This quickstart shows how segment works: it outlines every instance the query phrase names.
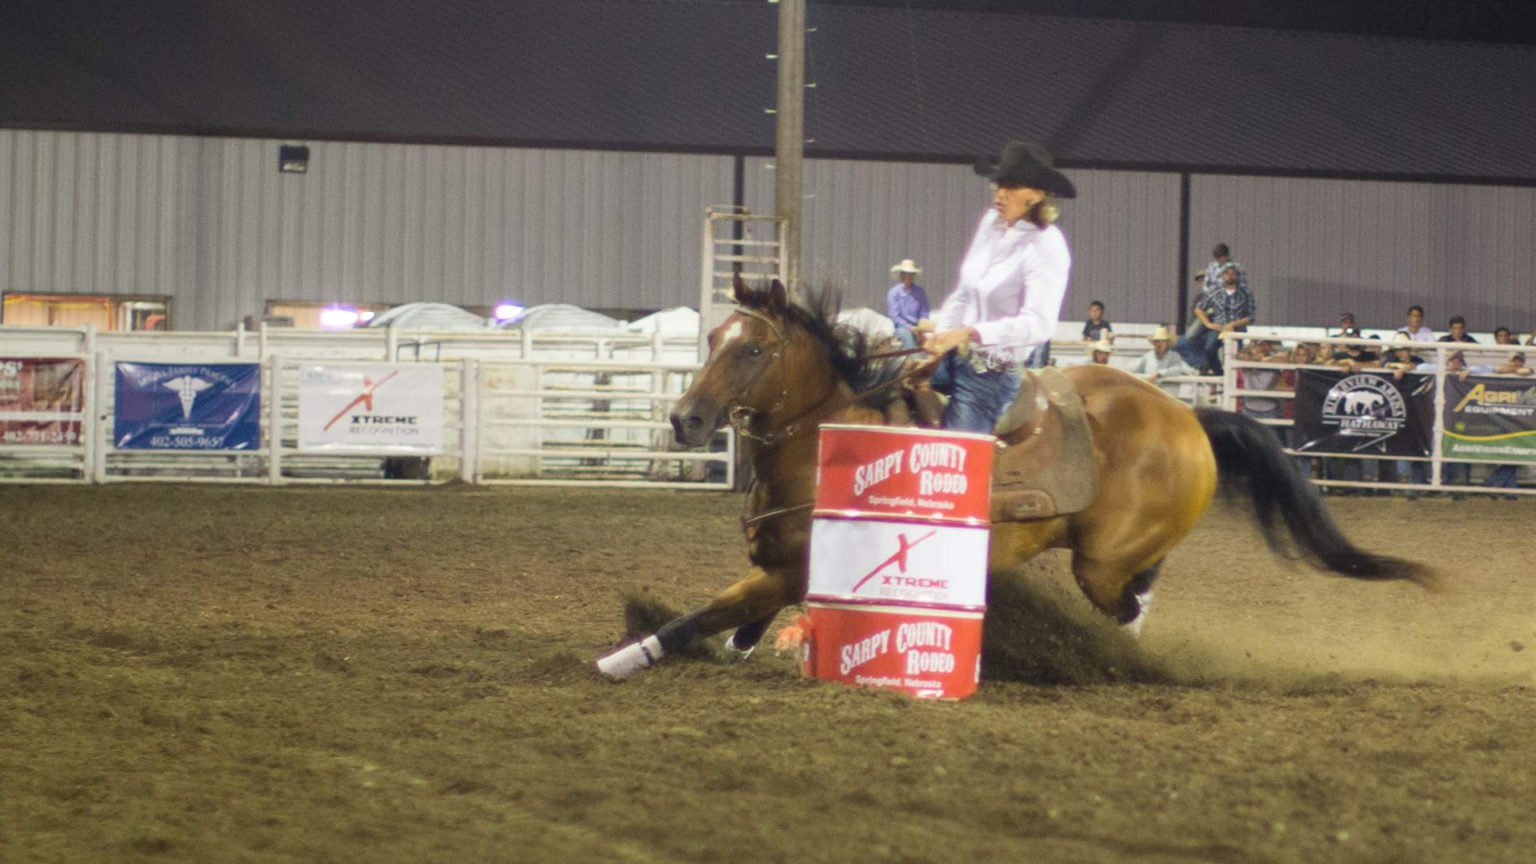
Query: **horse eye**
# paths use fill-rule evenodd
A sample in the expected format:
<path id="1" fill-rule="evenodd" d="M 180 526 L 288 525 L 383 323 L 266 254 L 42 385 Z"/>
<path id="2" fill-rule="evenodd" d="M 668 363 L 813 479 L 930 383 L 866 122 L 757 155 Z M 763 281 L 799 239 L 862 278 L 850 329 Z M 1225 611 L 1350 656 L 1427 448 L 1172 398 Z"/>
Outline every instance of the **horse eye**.
<path id="1" fill-rule="evenodd" d="M 751 357 L 755 357 L 759 356 L 764 352 L 760 345 L 749 345 L 746 351 L 747 355 Z"/>

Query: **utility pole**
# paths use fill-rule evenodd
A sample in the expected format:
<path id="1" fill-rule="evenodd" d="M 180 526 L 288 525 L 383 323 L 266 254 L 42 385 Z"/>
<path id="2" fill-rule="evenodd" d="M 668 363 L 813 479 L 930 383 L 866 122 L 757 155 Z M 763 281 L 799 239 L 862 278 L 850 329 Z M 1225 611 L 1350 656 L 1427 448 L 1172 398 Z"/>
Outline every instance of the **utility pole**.
<path id="1" fill-rule="evenodd" d="M 784 218 L 781 251 L 787 286 L 793 296 L 799 287 L 802 190 L 804 74 L 805 0 L 777 0 L 779 6 L 778 23 L 778 65 L 776 109 L 775 189 L 776 217 Z"/>

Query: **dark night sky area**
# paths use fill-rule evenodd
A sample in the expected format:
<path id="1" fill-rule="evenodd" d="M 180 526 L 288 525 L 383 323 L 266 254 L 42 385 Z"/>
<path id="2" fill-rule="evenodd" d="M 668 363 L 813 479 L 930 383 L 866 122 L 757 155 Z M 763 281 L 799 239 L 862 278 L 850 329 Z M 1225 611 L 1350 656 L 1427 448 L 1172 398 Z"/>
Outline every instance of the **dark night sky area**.
<path id="1" fill-rule="evenodd" d="M 1197 23 L 1275 29 L 1493 43 L 1536 45 L 1536 3 L 1531 0 L 1342 0 L 807 0 L 812 10 L 819 5 L 848 5 L 920 10 L 943 10 L 1177 23 Z M 760 3 L 765 0 L 735 0 Z"/>

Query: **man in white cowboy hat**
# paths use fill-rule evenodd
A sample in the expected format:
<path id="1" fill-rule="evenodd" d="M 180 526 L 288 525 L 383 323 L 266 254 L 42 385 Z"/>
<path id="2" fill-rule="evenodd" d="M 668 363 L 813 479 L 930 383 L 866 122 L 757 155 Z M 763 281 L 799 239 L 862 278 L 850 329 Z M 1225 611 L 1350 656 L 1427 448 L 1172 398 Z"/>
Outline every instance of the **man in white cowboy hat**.
<path id="1" fill-rule="evenodd" d="M 894 324 L 897 338 L 907 348 L 917 347 L 917 340 L 913 330 L 919 321 L 928 318 L 930 311 L 929 301 L 923 288 L 914 282 L 916 275 L 922 272 L 913 259 L 907 258 L 892 266 L 889 271 L 897 280 L 888 291 L 886 298 L 887 314 Z"/>
<path id="2" fill-rule="evenodd" d="M 1170 329 L 1165 326 L 1158 326 L 1150 336 L 1152 348 L 1143 354 L 1130 369 L 1132 373 L 1154 382 L 1162 377 L 1192 375 L 1199 374 L 1179 354 L 1170 350 L 1173 339 Z M 1164 383 L 1159 385 L 1164 391 L 1183 399 L 1187 392 L 1185 385 Z"/>
<path id="3" fill-rule="evenodd" d="M 1084 344 L 1085 349 L 1088 353 L 1085 359 L 1068 365 L 1108 365 L 1113 352 L 1113 343 L 1106 337 L 1101 337 L 1098 341 Z"/>

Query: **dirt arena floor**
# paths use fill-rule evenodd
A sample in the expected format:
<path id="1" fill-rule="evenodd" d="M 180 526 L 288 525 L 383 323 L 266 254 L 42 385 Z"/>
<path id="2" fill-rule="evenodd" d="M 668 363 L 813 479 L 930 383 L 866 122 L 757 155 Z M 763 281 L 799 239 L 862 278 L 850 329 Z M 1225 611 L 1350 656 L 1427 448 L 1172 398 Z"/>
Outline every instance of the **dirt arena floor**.
<path id="1" fill-rule="evenodd" d="M 1271 557 L 1239 511 L 1215 510 L 1166 565 L 1144 639 L 1133 650 L 1085 615 L 1056 555 L 1015 574 L 1054 625 L 999 619 L 987 632 L 1035 646 L 994 665 L 1022 680 L 987 682 L 970 701 L 937 704 L 799 679 L 792 661 L 769 654 L 737 666 L 676 658 L 621 685 L 597 680 L 589 665 L 622 635 L 625 590 L 684 607 L 698 603 L 741 571 L 737 497 L 710 494 L 449 488 L 411 491 L 117 486 L 0 488 L 0 861 L 9 862 L 1323 862 L 1529 862 L 1536 859 L 1536 638 L 1535 501 L 1332 499 L 1338 519 L 1361 544 L 1440 565 L 1453 590 L 1432 596 L 1411 585 L 1349 583 Z"/>

